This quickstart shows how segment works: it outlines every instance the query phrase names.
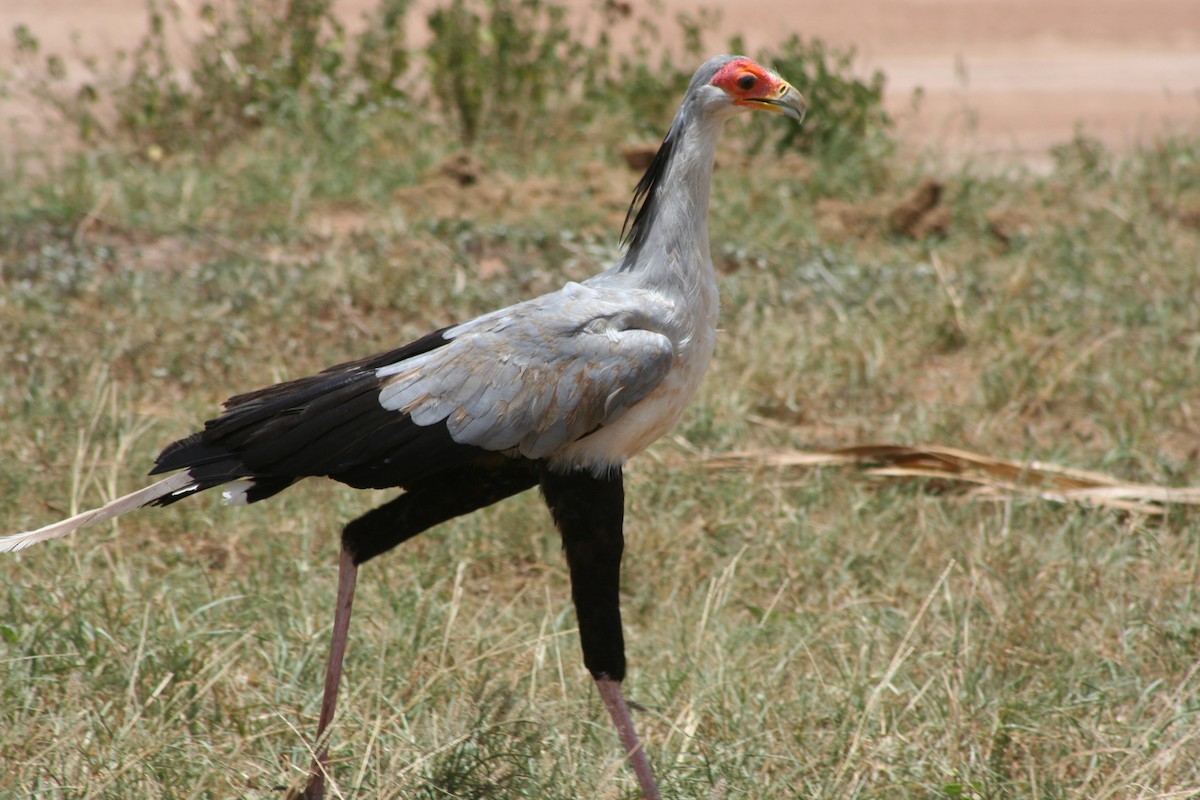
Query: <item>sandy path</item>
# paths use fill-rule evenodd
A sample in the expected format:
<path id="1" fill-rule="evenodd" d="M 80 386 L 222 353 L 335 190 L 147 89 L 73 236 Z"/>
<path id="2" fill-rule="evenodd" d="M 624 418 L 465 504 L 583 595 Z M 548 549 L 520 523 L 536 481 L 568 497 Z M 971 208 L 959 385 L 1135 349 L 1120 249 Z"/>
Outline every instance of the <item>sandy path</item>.
<path id="1" fill-rule="evenodd" d="M 1112 147 L 1122 148 L 1168 129 L 1200 130 L 1200 0 L 832 0 L 757 0 L 753 3 L 723 1 L 703 4 L 721 11 L 724 31 L 743 33 L 752 49 L 777 42 L 793 32 L 857 48 L 863 69 L 882 69 L 888 77 L 888 105 L 901 116 L 909 140 L 966 155 L 1011 156 L 1037 160 L 1051 144 L 1072 138 L 1077 123 Z M 5 0 L 0 5 L 0 46 L 8 47 L 8 33 L 18 22 L 30 25 L 49 53 L 69 51 L 72 32 L 78 32 L 89 51 L 101 52 L 134 46 L 145 28 L 143 0 Z M 342 0 L 348 18 L 356 18 L 373 0 Z M 909 112 L 912 91 L 922 86 L 925 97 L 916 115 Z M 667 0 L 669 10 L 695 10 L 699 4 Z M 565 0 L 589 14 L 591 0 Z M 10 117 L 23 111 L 10 103 L 0 111 Z"/>

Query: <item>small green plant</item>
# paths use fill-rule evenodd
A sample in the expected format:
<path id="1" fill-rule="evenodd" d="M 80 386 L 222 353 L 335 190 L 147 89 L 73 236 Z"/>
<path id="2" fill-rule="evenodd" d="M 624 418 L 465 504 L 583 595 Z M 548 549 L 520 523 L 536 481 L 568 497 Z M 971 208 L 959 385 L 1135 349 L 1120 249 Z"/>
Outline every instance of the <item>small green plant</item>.
<path id="1" fill-rule="evenodd" d="M 119 54 L 117 63 L 102 66 L 94 59 L 84 60 L 90 75 L 82 90 L 73 95 L 61 90 L 68 75 L 61 58 L 51 55 L 33 80 L 34 94 L 71 123 L 85 142 L 123 137 L 142 150 L 165 152 L 190 150 L 213 153 L 252 130 L 271 125 L 299 127 L 305 134 L 336 135 L 338 122 L 349 113 L 369 111 L 405 99 L 399 80 L 408 68 L 409 53 L 403 42 L 409 0 L 381 0 L 361 34 L 350 38 L 328 0 L 239 0 L 228 8 L 207 2 L 198 10 L 204 29 L 181 55 L 173 42 L 178 35 L 179 8 L 148 0 L 149 31 L 132 52 Z M 38 56 L 38 40 L 26 27 L 15 30 L 17 53 L 30 63 Z"/>
<path id="2" fill-rule="evenodd" d="M 702 10 L 695 14 L 680 12 L 674 19 L 682 40 L 682 48 L 677 52 L 665 42 L 663 22 L 649 15 L 630 20 L 635 29 L 623 47 L 609 56 L 613 68 L 593 88 L 594 102 L 616 104 L 625 112 L 631 125 L 645 135 L 662 135 L 664 123 L 673 112 L 697 65 L 710 55 L 706 43 L 707 37 L 717 29 L 721 18 L 714 12 Z M 622 17 L 633 16 L 626 5 L 611 3 L 606 6 L 609 27 L 623 23 Z M 610 49 L 610 40 L 606 32 L 601 34 L 601 45 Z"/>
<path id="3" fill-rule="evenodd" d="M 98 125 L 92 110 L 92 105 L 97 98 L 95 88 L 90 84 L 85 84 L 74 94 L 64 93 L 60 88 L 67 78 L 68 71 L 65 60 L 58 54 L 49 54 L 42 59 L 40 40 L 27 25 L 21 24 L 14 27 L 12 33 L 12 48 L 15 56 L 8 70 L 0 71 L 0 96 L 8 97 L 24 92 L 54 114 L 67 119 L 87 141 Z M 92 68 L 94 63 L 85 58 L 85 64 Z"/>
<path id="4" fill-rule="evenodd" d="M 798 126 L 775 126 L 770 130 L 777 131 L 776 147 L 780 149 L 797 149 L 820 157 L 839 160 L 861 153 L 874 144 L 887 138 L 893 122 L 882 104 L 886 79 L 882 72 L 876 71 L 866 81 L 853 75 L 854 50 L 830 47 L 820 39 L 803 40 L 795 34 L 776 51 L 768 51 L 761 56 L 766 63 L 770 63 L 804 95 L 810 108 L 818 110 Z"/>
<path id="5" fill-rule="evenodd" d="M 1086 132 L 1081 126 L 1077 125 L 1072 140 L 1050 147 L 1050 154 L 1059 172 L 1072 172 L 1082 176 L 1086 176 L 1098 181 L 1108 179 L 1112 169 L 1111 158 L 1102 141 Z"/>
<path id="6" fill-rule="evenodd" d="M 572 100 L 572 87 L 593 82 L 607 55 L 607 46 L 589 47 L 568 23 L 566 7 L 541 0 L 453 0 L 435 9 L 426 17 L 433 38 L 427 50 L 428 72 L 427 81 L 434 100 L 455 119 L 463 144 L 471 144 L 488 130 L 506 138 L 526 130 L 532 122 Z"/>
<path id="7" fill-rule="evenodd" d="M 235 0 L 203 3 L 198 10 L 202 29 L 189 40 L 181 33 L 180 7 L 147 0 L 148 31 L 139 44 L 112 64 L 79 57 L 89 75 L 79 91 L 71 90 L 66 61 L 56 54 L 41 59 L 37 37 L 25 26 L 15 30 L 15 49 L 25 68 L 25 88 L 70 124 L 84 142 L 127 142 L 153 158 L 176 152 L 214 153 L 264 127 L 343 143 L 381 109 L 407 110 L 410 97 L 424 96 L 449 119 L 462 143 L 527 141 L 547 135 L 545 121 L 554 115 L 581 123 L 608 115 L 647 135 L 658 133 L 698 63 L 709 54 L 708 41 L 721 22 L 716 12 L 679 13 L 674 20 L 681 45 L 668 47 L 660 10 L 640 17 L 626 3 L 608 2 L 599 7 L 600 28 L 594 32 L 554 0 L 444 0 L 425 16 L 432 38 L 422 51 L 405 42 L 412 0 L 378 0 L 360 33 L 350 34 L 329 0 Z M 794 37 L 777 52 L 765 54 L 821 111 L 801 127 L 774 134 L 759 126 L 759 142 L 778 135 L 777 145 L 833 159 L 863 151 L 864 142 L 883 140 L 890 122 L 882 106 L 883 76 L 878 73 L 865 82 L 852 76 L 852 53 Z M 416 125 L 443 124 L 425 115 Z M 625 38 L 625 47 L 613 46 L 617 36 Z M 735 37 L 732 51 L 743 49 Z"/>

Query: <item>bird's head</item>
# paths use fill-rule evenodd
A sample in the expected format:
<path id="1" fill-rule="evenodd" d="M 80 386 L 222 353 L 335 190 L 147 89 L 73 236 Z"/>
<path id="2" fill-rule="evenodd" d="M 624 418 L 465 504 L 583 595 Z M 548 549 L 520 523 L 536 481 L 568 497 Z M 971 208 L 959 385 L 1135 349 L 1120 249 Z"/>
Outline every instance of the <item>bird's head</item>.
<path id="1" fill-rule="evenodd" d="M 806 108 L 803 95 L 773 71 L 744 56 L 720 56 L 709 61 L 697 74 L 697 88 L 707 104 L 726 107 L 731 110 L 757 110 L 781 113 L 799 122 L 803 120 Z"/>
<path id="2" fill-rule="evenodd" d="M 717 135 L 725 119 L 740 111 L 767 111 L 783 114 L 799 122 L 803 120 L 806 108 L 803 95 L 775 72 L 744 56 L 724 55 L 712 58 L 703 64 L 694 75 L 679 111 L 653 160 L 636 186 L 623 231 L 624 240 L 629 246 L 622 268 L 636 263 L 661 204 L 658 196 L 679 153 L 689 151 L 702 154 L 691 162 L 707 164 L 707 172 L 698 178 L 706 187 L 710 180 Z M 703 136 L 690 135 L 698 130 L 707 131 Z"/>

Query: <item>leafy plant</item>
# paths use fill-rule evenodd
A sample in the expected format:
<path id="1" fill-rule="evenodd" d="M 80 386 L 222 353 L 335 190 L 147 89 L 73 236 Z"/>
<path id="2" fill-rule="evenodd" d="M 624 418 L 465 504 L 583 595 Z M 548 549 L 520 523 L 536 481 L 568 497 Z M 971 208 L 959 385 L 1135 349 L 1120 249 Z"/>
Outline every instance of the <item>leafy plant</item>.
<path id="1" fill-rule="evenodd" d="M 796 149 L 829 159 L 843 159 L 867 149 L 871 145 L 887 139 L 893 122 L 882 104 L 886 79 L 882 72 L 876 70 L 866 81 L 854 76 L 854 50 L 830 47 L 820 39 L 804 40 L 794 34 L 778 51 L 768 51 L 761 56 L 763 62 L 771 64 L 804 95 L 810 108 L 820 111 L 807 117 L 802 126 L 773 126 L 779 132 L 774 144 L 780 149 Z"/>
<path id="2" fill-rule="evenodd" d="M 433 38 L 427 50 L 428 82 L 434 99 L 456 120 L 462 141 L 470 145 L 487 129 L 506 137 L 525 129 L 529 123 L 570 99 L 571 87 L 581 80 L 590 82 L 605 59 L 607 48 L 588 48 L 568 24 L 566 7 L 541 0 L 454 0 L 432 11 L 427 18 Z"/>
<path id="3" fill-rule="evenodd" d="M 406 42 L 412 0 L 376 0 L 361 31 L 351 34 L 328 0 L 213 0 L 199 7 L 201 30 L 187 39 L 181 31 L 179 6 L 147 0 L 148 32 L 137 46 L 114 63 L 82 58 L 89 79 L 75 92 L 63 57 L 41 58 L 37 38 L 26 27 L 16 30 L 16 49 L 35 97 L 70 124 L 84 142 L 129 145 L 155 162 L 174 152 L 212 156 L 257 131 L 270 129 L 290 146 L 313 154 L 315 141 L 334 145 L 343 160 L 403 131 L 411 137 L 447 122 L 461 144 L 525 148 L 555 136 L 564 128 L 546 123 L 556 117 L 575 127 L 611 119 L 617 123 L 598 127 L 628 139 L 630 129 L 645 137 L 659 135 L 721 20 L 715 12 L 680 13 L 673 19 L 678 36 L 666 35 L 660 9 L 641 16 L 630 5 L 612 0 L 599 6 L 599 29 L 589 30 L 591 16 L 574 17 L 556 0 L 444 0 L 425 16 L 432 38 L 421 50 Z M 879 74 L 865 82 L 853 77 L 851 53 L 793 37 L 778 51 L 765 54 L 821 111 L 803 126 L 757 126 L 759 146 L 773 138 L 779 148 L 796 148 L 833 161 L 868 152 L 868 143 L 885 143 L 890 122 L 882 106 L 883 77 Z M 387 132 L 375 119 L 386 110 Z M 409 104 L 413 97 L 429 99 L 418 108 Z"/>
<path id="4" fill-rule="evenodd" d="M 361 34 L 350 38 L 328 0 L 238 0 L 228 9 L 209 2 L 198 11 L 204 28 L 196 40 L 188 43 L 182 55 L 175 44 L 180 9 L 148 0 L 149 31 L 132 52 L 119 54 L 118 63 L 102 69 L 93 58 L 85 61 L 91 79 L 74 97 L 54 88 L 68 77 L 60 59 L 50 58 L 37 78 L 37 95 L 71 123 L 85 142 L 121 136 L 147 151 L 199 150 L 213 153 L 248 132 L 267 125 L 297 125 L 307 133 L 335 136 L 339 121 L 349 112 L 372 111 L 405 99 L 399 80 L 408 68 L 409 53 L 403 42 L 409 0 L 381 0 Z M 18 50 L 28 61 L 38 53 L 37 39 L 25 28 L 16 30 Z"/>
<path id="5" fill-rule="evenodd" d="M 680 12 L 674 19 L 683 44 L 678 53 L 665 42 L 663 22 L 650 15 L 631 20 L 635 29 L 619 52 L 614 50 L 610 56 L 612 67 L 593 88 L 595 101 L 618 105 L 629 119 L 629 124 L 646 135 L 661 135 L 663 125 L 675 108 L 682 93 L 686 90 L 694 69 L 707 55 L 706 39 L 720 24 L 719 14 L 703 10 L 695 14 Z M 621 22 L 621 17 L 633 16 L 626 5 L 612 3 L 606 6 L 608 16 L 607 23 L 611 27 Z M 601 34 L 600 44 L 608 49 L 610 41 L 606 32 Z"/>

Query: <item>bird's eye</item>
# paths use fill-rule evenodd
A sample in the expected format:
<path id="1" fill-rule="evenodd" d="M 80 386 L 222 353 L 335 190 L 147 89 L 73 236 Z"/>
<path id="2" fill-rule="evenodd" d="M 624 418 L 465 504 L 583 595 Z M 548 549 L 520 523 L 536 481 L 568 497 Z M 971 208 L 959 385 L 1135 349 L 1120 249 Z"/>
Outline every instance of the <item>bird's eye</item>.
<path id="1" fill-rule="evenodd" d="M 754 87 L 757 82 L 757 77 L 749 72 L 740 76 L 737 80 L 737 84 L 740 89 L 744 90 L 748 90 Z"/>

